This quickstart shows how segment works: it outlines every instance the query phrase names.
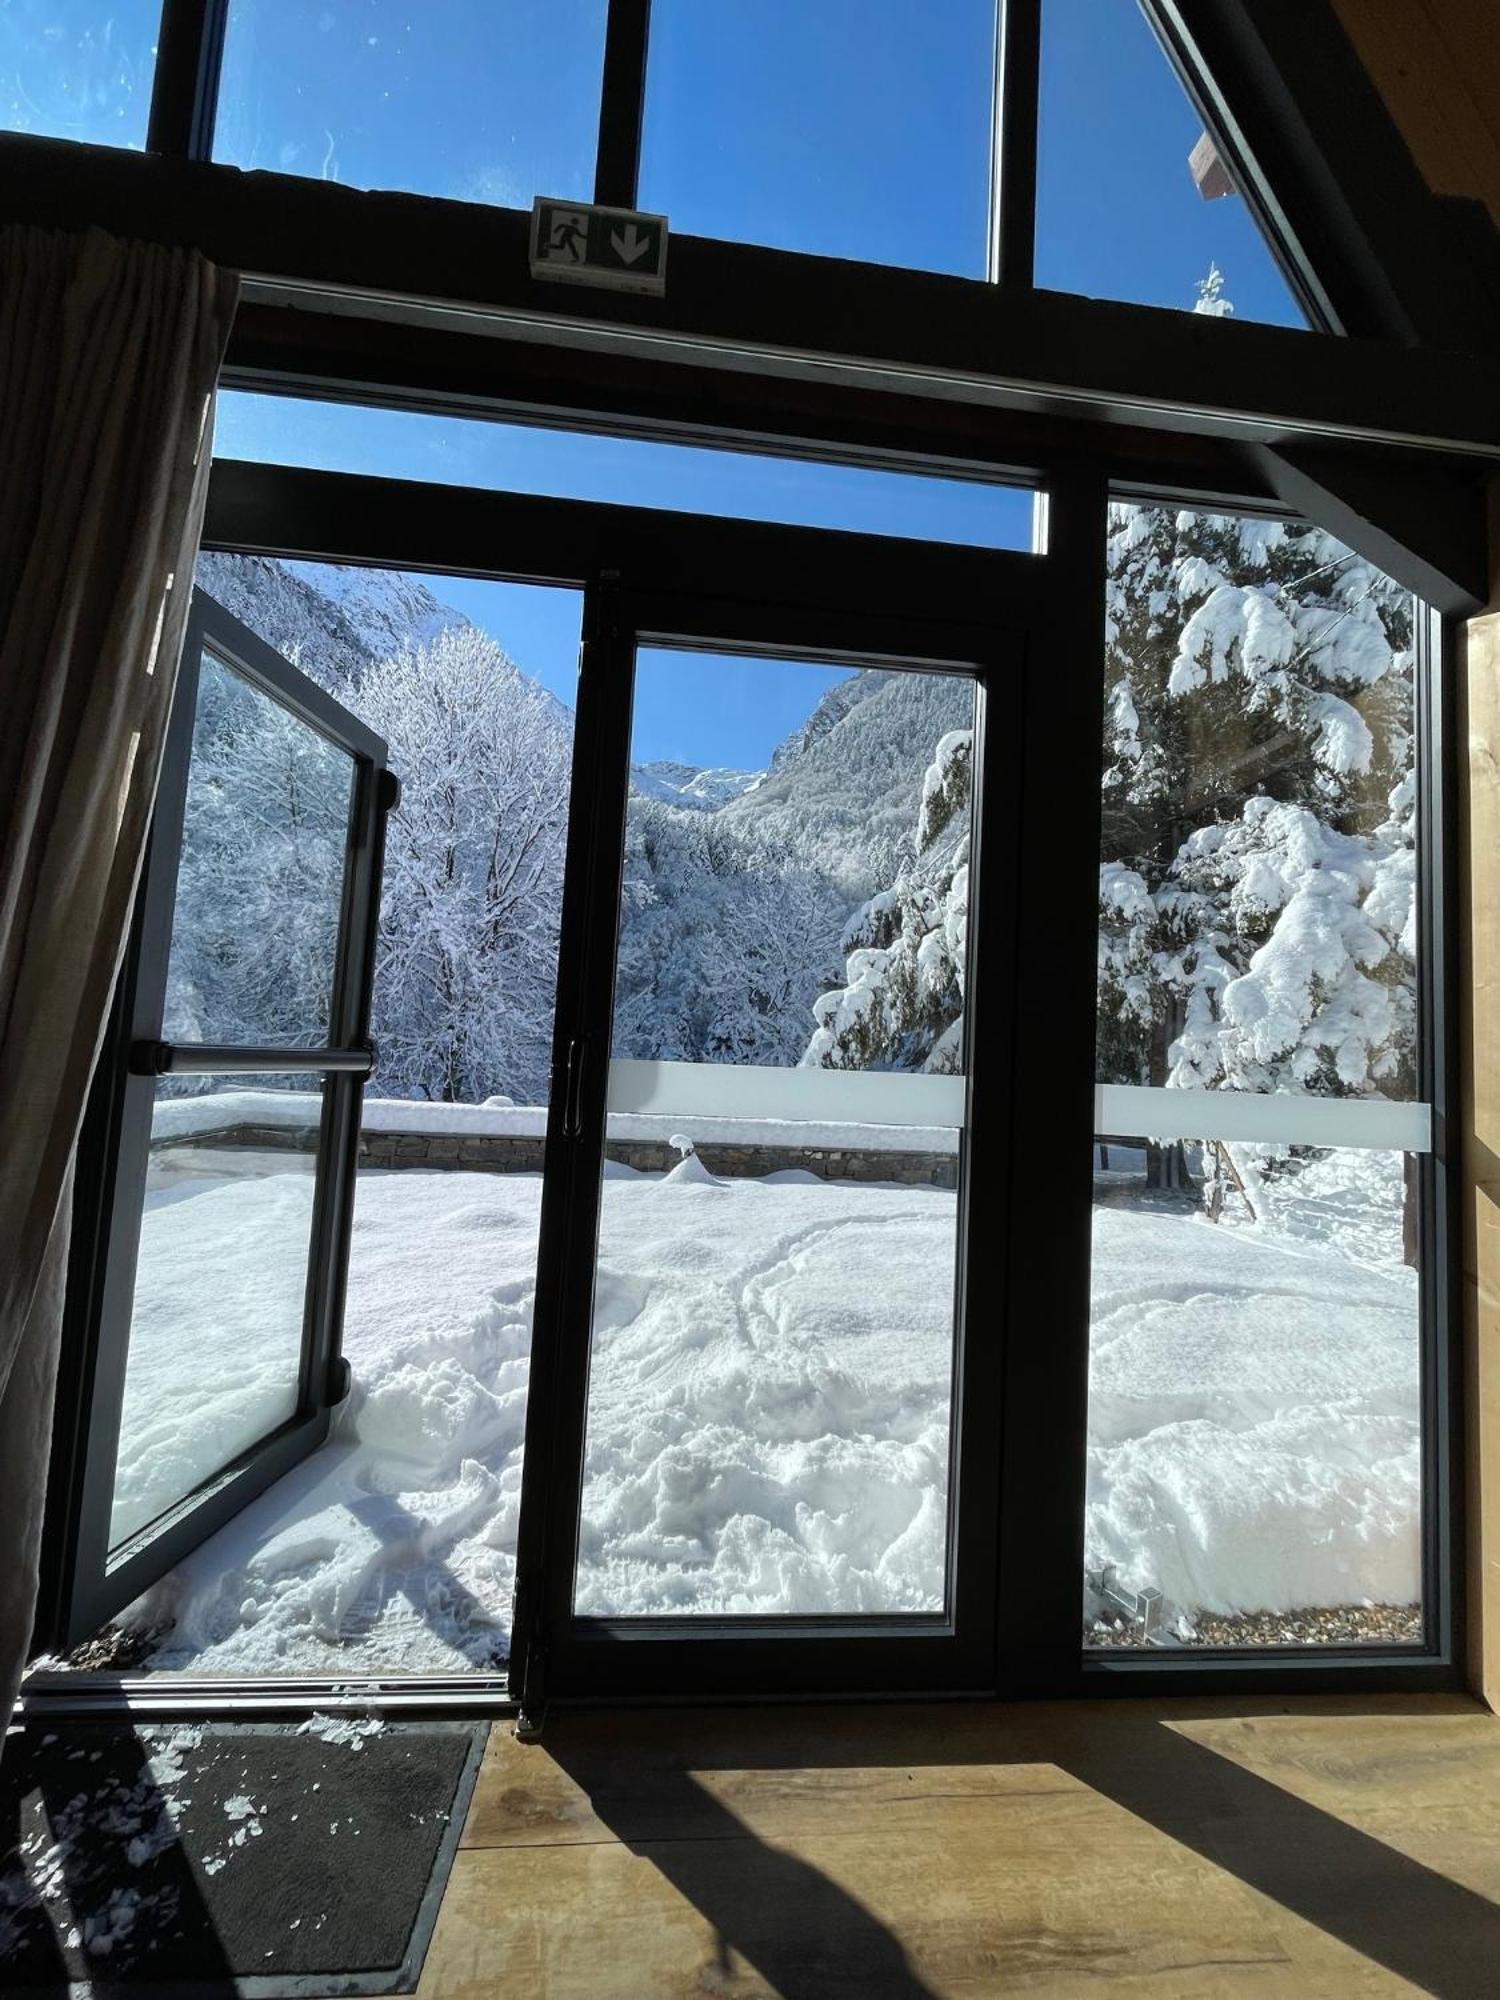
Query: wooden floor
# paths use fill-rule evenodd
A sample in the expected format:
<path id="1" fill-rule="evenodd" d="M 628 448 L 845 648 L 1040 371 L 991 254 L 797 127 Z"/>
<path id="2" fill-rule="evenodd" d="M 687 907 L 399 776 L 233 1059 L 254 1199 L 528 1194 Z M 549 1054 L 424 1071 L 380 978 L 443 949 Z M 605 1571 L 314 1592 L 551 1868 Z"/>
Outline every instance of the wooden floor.
<path id="1" fill-rule="evenodd" d="M 1500 1720 L 1461 1697 L 665 1711 L 556 1718 L 540 1744 L 518 1744 L 510 1725 L 496 1724 L 419 1990 L 426 2000 L 686 2000 L 686 1996 L 840 1997 L 1029 1995 L 1252 1996 L 1500 1996 Z"/>

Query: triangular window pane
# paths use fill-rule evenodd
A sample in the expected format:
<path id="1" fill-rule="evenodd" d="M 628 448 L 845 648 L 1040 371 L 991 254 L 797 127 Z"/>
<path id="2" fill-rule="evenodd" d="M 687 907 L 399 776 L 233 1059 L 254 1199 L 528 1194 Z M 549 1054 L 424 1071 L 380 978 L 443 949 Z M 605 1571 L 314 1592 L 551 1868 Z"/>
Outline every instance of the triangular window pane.
<path id="1" fill-rule="evenodd" d="M 1133 0 L 1043 0 L 1035 283 L 1043 288 L 1153 306 L 1193 308 L 1212 272 L 1221 274 L 1208 295 L 1211 308 L 1258 322 L 1305 328 L 1308 321 L 1264 239 L 1253 211 L 1232 185 L 1152 28 Z"/>

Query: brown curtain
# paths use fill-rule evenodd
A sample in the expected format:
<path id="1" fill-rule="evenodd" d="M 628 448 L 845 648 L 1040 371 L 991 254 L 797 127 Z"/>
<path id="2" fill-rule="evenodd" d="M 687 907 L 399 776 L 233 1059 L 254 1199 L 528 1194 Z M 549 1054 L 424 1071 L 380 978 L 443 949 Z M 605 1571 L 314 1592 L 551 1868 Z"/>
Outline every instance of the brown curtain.
<path id="1" fill-rule="evenodd" d="M 113 240 L 97 230 L 74 236 L 14 226 L 0 230 L 0 1729 L 10 1715 L 32 1622 L 67 1253 L 72 1161 L 89 1082 L 121 957 L 155 789 L 206 490 L 212 394 L 233 311 L 238 282 L 191 251 Z"/>

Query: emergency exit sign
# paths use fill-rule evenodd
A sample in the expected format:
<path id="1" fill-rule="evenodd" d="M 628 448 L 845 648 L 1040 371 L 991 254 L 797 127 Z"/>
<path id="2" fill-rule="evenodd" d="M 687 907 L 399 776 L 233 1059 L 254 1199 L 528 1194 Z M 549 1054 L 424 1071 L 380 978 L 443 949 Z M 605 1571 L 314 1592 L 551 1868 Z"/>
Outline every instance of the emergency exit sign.
<path id="1" fill-rule="evenodd" d="M 534 277 L 622 290 L 664 294 L 668 228 L 666 217 L 637 211 L 537 198 L 533 206 L 529 266 Z"/>

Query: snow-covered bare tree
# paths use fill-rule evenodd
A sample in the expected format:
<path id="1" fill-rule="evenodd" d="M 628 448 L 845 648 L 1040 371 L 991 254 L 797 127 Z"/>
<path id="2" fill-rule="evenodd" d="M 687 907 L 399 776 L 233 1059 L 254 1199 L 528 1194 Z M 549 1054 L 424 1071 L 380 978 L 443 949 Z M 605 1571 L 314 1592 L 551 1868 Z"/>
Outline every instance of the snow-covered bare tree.
<path id="1" fill-rule="evenodd" d="M 633 795 L 628 815 L 613 1041 L 616 1054 L 646 1059 L 779 1065 L 795 1062 L 803 1049 L 807 1007 L 836 962 L 836 944 L 849 902 L 826 873 L 790 851 L 783 834 L 748 819 L 687 810 Z"/>
<path id="2" fill-rule="evenodd" d="M 243 678 L 209 656 L 200 672 L 164 1019 L 167 1038 L 253 1045 L 315 1045 L 327 1036 L 350 805 L 350 765 L 346 757 Z"/>
<path id="3" fill-rule="evenodd" d="M 442 631 L 429 644 L 407 648 L 365 672 L 357 689 L 360 714 L 389 742 L 392 765 L 402 776 L 402 799 L 389 824 L 375 987 L 375 1035 L 382 1054 L 376 1087 L 447 1101 L 474 1102 L 499 1093 L 532 1103 L 546 1102 L 569 783 L 571 717 L 545 689 L 520 673 L 496 642 L 471 626 Z"/>
<path id="4" fill-rule="evenodd" d="M 388 742 L 392 766 L 403 778 L 402 799 L 389 824 L 374 986 L 373 1027 L 380 1054 L 375 1088 L 394 1094 L 467 1102 L 498 1094 L 546 1102 L 570 765 L 570 715 L 549 693 L 521 674 L 495 641 L 464 622 L 382 660 L 359 658 L 347 679 L 326 667 L 320 677 Z M 209 661 L 201 681 L 168 991 L 168 1034 L 253 1043 L 315 1042 L 326 1037 L 350 801 L 348 760 L 239 677 Z"/>

